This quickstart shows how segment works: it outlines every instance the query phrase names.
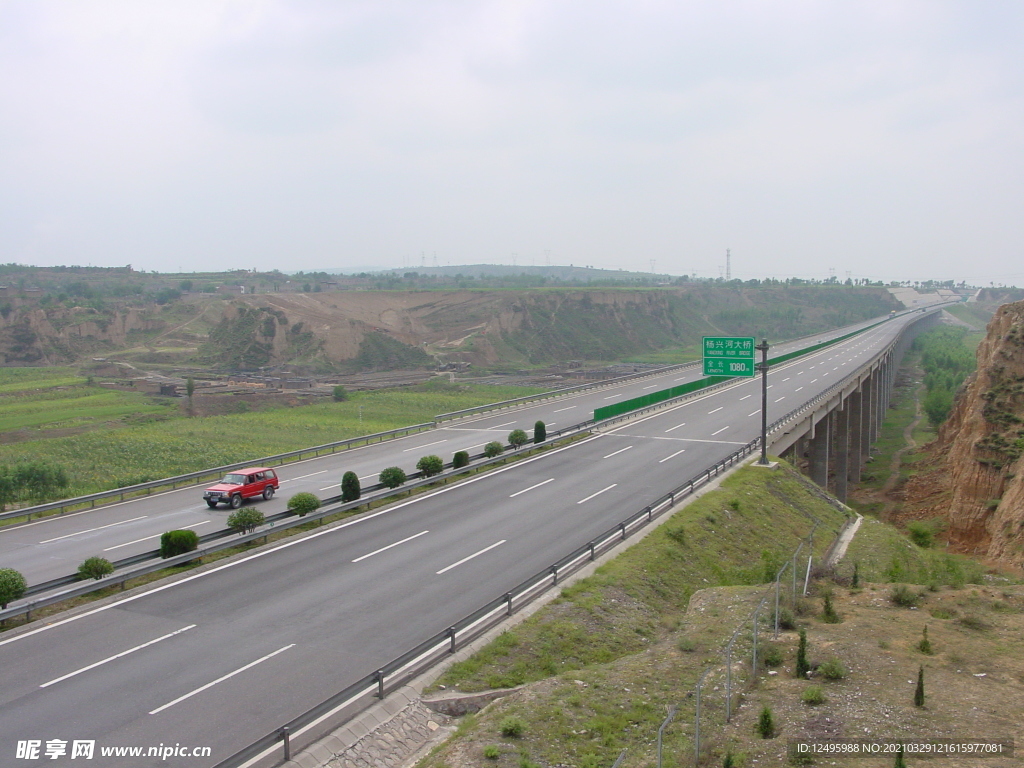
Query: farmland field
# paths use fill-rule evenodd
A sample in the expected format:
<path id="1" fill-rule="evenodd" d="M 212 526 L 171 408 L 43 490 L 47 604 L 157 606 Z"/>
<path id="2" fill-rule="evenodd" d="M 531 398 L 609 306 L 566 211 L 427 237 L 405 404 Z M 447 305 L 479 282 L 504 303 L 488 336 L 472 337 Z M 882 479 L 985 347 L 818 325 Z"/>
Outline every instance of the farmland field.
<path id="1" fill-rule="evenodd" d="M 354 393 L 349 401 L 322 403 L 291 408 L 284 407 L 202 418 L 179 417 L 175 400 L 170 407 L 157 405 L 163 412 L 175 415 L 167 420 L 112 429 L 101 426 L 81 434 L 0 445 L 0 465 L 39 460 L 64 467 L 71 482 L 66 495 L 75 496 L 261 457 L 429 421 L 437 414 L 544 391 L 532 388 L 476 385 L 453 387 L 444 385 Z M 49 412 L 55 416 L 65 414 L 63 400 L 41 401 L 40 420 L 46 415 L 46 403 L 63 403 Z M 124 393 L 109 393 L 137 397 L 139 406 L 158 399 Z M 7 402 L 0 399 L 0 422 L 6 417 Z M 94 393 L 98 390 L 81 385 L 83 390 Z"/>

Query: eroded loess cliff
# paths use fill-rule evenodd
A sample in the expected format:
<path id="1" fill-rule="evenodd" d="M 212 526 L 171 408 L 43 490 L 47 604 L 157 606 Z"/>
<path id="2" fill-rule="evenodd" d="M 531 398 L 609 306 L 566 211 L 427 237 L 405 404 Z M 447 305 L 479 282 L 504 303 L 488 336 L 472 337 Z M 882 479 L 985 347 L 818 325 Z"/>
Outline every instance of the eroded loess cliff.
<path id="1" fill-rule="evenodd" d="M 978 370 L 967 381 L 958 395 L 952 412 L 930 449 L 939 466 L 938 470 L 910 481 L 905 488 L 905 498 L 914 510 L 912 517 L 936 516 L 947 520 L 949 542 L 959 550 L 1024 567 L 1024 442 L 1024 301 L 1000 306 L 987 329 L 987 336 L 977 350 Z"/>

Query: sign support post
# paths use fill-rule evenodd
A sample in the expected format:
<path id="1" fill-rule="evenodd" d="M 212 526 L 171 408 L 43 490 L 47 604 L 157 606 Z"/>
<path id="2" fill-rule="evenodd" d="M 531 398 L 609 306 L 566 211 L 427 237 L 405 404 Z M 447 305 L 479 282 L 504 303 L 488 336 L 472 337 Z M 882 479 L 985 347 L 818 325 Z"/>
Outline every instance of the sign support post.
<path id="1" fill-rule="evenodd" d="M 762 352 L 762 357 L 761 361 L 756 367 L 761 373 L 762 378 L 761 441 L 761 455 L 758 464 L 766 467 L 769 463 L 767 457 L 767 397 L 768 353 L 769 345 L 766 339 L 762 339 L 761 343 L 754 348 Z"/>

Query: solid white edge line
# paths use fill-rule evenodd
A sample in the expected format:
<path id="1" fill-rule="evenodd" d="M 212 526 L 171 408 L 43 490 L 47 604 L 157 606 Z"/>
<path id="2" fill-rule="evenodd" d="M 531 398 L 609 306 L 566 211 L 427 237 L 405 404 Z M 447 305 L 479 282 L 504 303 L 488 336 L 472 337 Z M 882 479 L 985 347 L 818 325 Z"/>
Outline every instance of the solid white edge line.
<path id="1" fill-rule="evenodd" d="M 0 639 L 0 646 L 21 640 L 34 635 L 93 615 L 221 571 L 277 552 L 328 534 L 334 533 L 419 502 L 504 473 L 571 448 L 599 439 L 603 436 L 596 435 L 580 441 L 466 480 L 382 509 L 372 514 L 358 517 L 331 528 L 325 529 L 291 541 L 287 541 L 270 549 L 266 549 L 210 569 L 107 604 L 102 606 L 37 628 L 6 639 Z"/>
<path id="2" fill-rule="evenodd" d="M 548 478 L 550 479 L 541 482 L 529 487 L 516 492 L 510 495 L 509 498 L 513 498 L 519 495 L 544 485 L 553 481 L 555 478 Z"/>
<path id="3" fill-rule="evenodd" d="M 618 486 L 614 483 L 607 487 L 577 502 L 577 504 L 581 504 L 586 502 L 607 491 Z"/>
<path id="4" fill-rule="evenodd" d="M 682 449 L 661 460 L 659 460 L 659 463 L 663 463 L 679 455 L 684 452 L 685 452 L 686 449 Z"/>
<path id="5" fill-rule="evenodd" d="M 234 676 L 295 646 L 294 642 L 273 652 L 217 679 L 198 688 L 154 710 L 149 712 L 150 716 L 156 714 L 220 683 Z"/>
<path id="6" fill-rule="evenodd" d="M 356 563 L 409 541 L 429 533 L 428 529 L 396 542 L 376 550 L 352 560 L 351 563 Z"/>
<path id="7" fill-rule="evenodd" d="M 139 520 L 148 518 L 148 515 L 144 515 L 139 517 L 134 518 L 86 530 L 64 535 L 39 542 L 39 544 L 43 544 L 68 538 L 74 536 L 92 532 Z"/>
<path id="8" fill-rule="evenodd" d="M 632 448 L 634 446 L 632 445 L 626 447 L 616 451 L 601 458 L 605 459 L 610 458 L 617 455 L 622 453 Z"/>
<path id="9" fill-rule="evenodd" d="M 147 642 L 86 666 L 40 685 L 39 688 L 45 688 L 112 661 L 182 633 L 196 627 L 198 625 L 192 624 L 160 637 Z"/>
<path id="10" fill-rule="evenodd" d="M 436 575 L 440 575 L 486 552 L 499 546 L 508 540 L 503 539 L 483 549 L 460 560 L 436 572 Z"/>

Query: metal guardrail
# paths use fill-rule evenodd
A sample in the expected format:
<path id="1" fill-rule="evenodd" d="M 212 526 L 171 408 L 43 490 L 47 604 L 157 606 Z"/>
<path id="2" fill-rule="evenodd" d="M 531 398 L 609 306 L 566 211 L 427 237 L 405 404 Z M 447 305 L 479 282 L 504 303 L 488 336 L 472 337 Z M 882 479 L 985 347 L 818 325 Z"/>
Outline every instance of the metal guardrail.
<path id="1" fill-rule="evenodd" d="M 658 368 L 580 385 L 556 389 L 546 392 L 483 405 L 435 416 L 435 423 L 462 418 L 473 415 L 520 405 L 531 402 L 562 397 L 574 393 L 611 386 L 633 380 L 637 380 L 687 368 L 698 367 L 702 363 L 698 360 L 685 363 L 665 366 Z"/>
<path id="2" fill-rule="evenodd" d="M 123 502 L 125 496 L 168 486 L 175 489 L 179 483 L 185 485 L 206 477 L 213 476 L 235 469 L 259 465 L 278 466 L 290 458 L 297 458 L 310 453 L 319 456 L 321 451 L 335 452 L 339 449 L 349 449 L 376 441 L 381 442 L 387 437 L 394 437 L 436 428 L 438 422 L 503 408 L 531 401 L 563 396 L 574 392 L 610 386 L 624 381 L 658 375 L 671 371 L 700 366 L 699 360 L 686 363 L 667 366 L 655 370 L 640 372 L 612 379 L 484 405 L 436 416 L 435 421 L 362 436 L 276 455 L 254 459 L 176 476 L 28 507 L 0 512 L 0 520 L 24 517 L 31 521 L 32 516 L 57 509 L 63 514 L 66 509 L 87 504 L 92 508 L 98 501 L 116 497 Z M 791 343 L 824 335 L 812 334 L 784 342 Z M 916 310 L 908 310 L 907 314 Z"/>
<path id="3" fill-rule="evenodd" d="M 207 469 L 172 477 L 71 498 L 30 507 L 0 512 L 0 520 L 21 517 L 31 519 L 33 515 L 57 509 L 61 509 L 61 515 L 68 508 L 86 504 L 94 507 L 96 501 L 116 497 L 123 501 L 125 496 L 168 486 L 174 489 L 180 484 L 184 485 L 193 484 L 200 479 L 219 475 L 232 470 L 253 466 L 278 466 L 309 454 L 316 456 L 329 452 L 334 453 L 341 449 L 346 450 L 401 435 L 407 435 L 435 428 L 435 424 L 430 422 L 362 436 L 274 455 Z"/>
<path id="4" fill-rule="evenodd" d="M 236 768 L 281 745 L 285 760 L 291 757 L 292 740 L 303 735 L 329 717 L 372 697 L 383 698 L 389 689 L 394 689 L 497 625 L 568 576 L 576 572 L 674 507 L 677 500 L 684 498 L 755 450 L 760 442 L 757 438 L 736 451 L 590 541 L 472 613 L 287 723 L 217 764 L 214 768 Z"/>

